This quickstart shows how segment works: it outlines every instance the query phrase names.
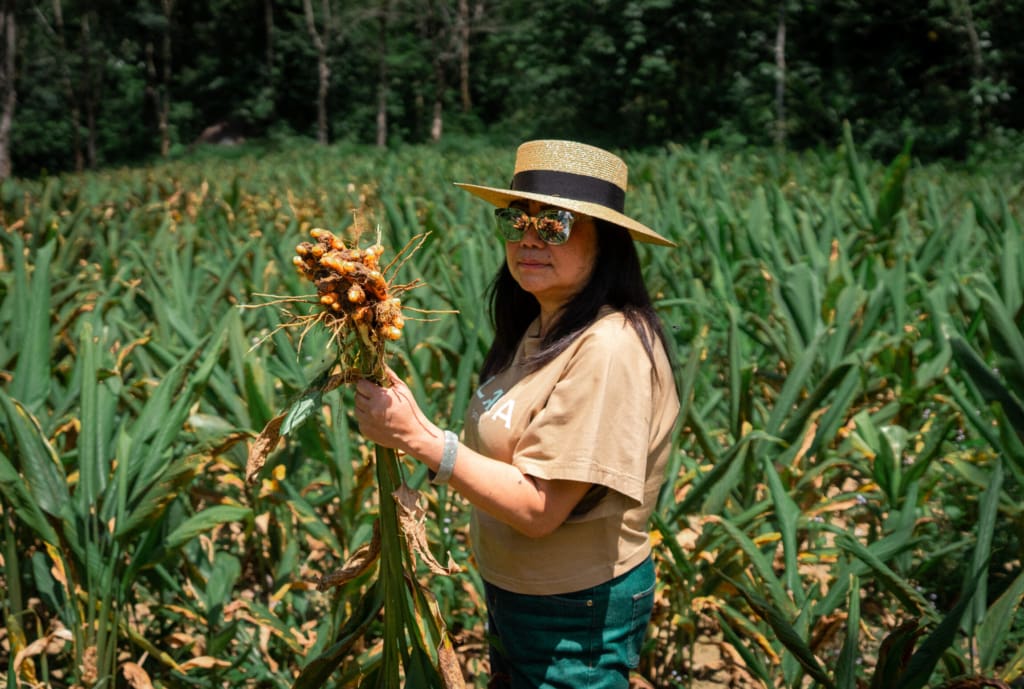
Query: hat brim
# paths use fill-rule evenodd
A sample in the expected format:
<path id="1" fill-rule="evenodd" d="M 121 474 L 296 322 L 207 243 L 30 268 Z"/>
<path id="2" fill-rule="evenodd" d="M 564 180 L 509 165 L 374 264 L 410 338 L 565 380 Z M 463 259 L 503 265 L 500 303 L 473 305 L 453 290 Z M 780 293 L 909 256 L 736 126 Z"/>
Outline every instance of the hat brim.
<path id="1" fill-rule="evenodd" d="M 527 200 L 549 205 L 601 219 L 626 229 L 635 241 L 673 247 L 678 245 L 644 225 L 625 215 L 600 204 L 575 200 L 563 197 L 462 183 L 455 183 L 455 185 L 498 207 L 506 207 L 515 200 Z"/>

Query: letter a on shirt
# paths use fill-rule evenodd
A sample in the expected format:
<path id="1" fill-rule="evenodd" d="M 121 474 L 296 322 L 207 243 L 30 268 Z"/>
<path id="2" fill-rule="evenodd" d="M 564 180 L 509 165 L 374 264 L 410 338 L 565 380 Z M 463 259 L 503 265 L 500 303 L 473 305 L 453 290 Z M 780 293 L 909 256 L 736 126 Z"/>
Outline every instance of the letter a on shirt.
<path id="1" fill-rule="evenodd" d="M 488 415 L 495 420 L 503 420 L 506 429 L 511 429 L 512 415 L 515 404 L 515 399 L 508 399 L 499 404 L 490 411 Z"/>

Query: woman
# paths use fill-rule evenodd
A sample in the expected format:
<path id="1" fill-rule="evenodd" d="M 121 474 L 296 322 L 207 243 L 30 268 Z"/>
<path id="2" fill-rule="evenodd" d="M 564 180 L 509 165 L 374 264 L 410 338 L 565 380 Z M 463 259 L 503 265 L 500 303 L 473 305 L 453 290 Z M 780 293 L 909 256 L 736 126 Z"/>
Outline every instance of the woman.
<path id="1" fill-rule="evenodd" d="M 519 147 L 511 189 L 458 185 L 494 205 L 497 225 L 505 240 L 506 260 L 492 285 L 492 316 L 496 333 L 479 377 L 482 381 L 468 409 L 463 441 L 426 419 L 407 388 L 392 372 L 389 389 L 364 380 L 357 385 L 356 416 L 362 433 L 374 442 L 406 452 L 428 466 L 436 483 L 449 483 L 474 505 L 471 528 L 473 550 L 486 587 L 491 645 L 492 688 L 626 688 L 630 668 L 636 667 L 653 603 L 654 571 L 646 526 L 661 487 L 679 406 L 666 340 L 643 281 L 634 241 L 674 246 L 670 241 L 622 213 L 628 176 L 624 161 L 602 149 L 567 141 L 532 141 Z"/>

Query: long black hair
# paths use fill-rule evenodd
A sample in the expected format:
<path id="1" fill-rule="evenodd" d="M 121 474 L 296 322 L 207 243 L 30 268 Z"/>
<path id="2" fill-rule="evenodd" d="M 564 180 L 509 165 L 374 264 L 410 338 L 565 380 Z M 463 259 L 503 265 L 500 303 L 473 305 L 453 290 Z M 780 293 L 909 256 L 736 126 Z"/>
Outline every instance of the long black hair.
<path id="1" fill-rule="evenodd" d="M 587 283 L 562 309 L 553 326 L 544 338 L 538 352 L 525 362 L 530 369 L 536 369 L 550 361 L 563 351 L 588 327 L 595 321 L 601 308 L 607 305 L 621 311 L 640 338 L 653 366 L 655 342 L 659 342 L 672 361 L 670 346 L 643 279 L 639 258 L 634 242 L 626 230 L 616 225 L 594 218 L 598 242 L 598 251 L 594 268 Z M 539 302 L 515 281 L 507 265 L 503 263 L 489 289 L 491 317 L 496 334 L 482 366 L 481 379 L 485 379 L 507 368 L 513 361 L 518 344 L 540 311 Z"/>

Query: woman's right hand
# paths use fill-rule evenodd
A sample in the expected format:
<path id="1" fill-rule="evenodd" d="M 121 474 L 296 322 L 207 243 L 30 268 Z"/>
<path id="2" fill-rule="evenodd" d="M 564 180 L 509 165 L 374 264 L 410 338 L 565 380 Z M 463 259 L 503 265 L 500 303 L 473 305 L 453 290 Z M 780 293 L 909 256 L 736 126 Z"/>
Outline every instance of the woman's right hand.
<path id="1" fill-rule="evenodd" d="M 546 480 L 525 475 L 512 464 L 483 456 L 460 444 L 451 484 L 474 505 L 530 537 L 544 536 L 562 524 L 590 487 L 588 483 L 563 480 Z M 365 378 L 357 382 L 355 413 L 361 433 L 369 440 L 386 447 L 394 448 L 414 457 L 436 472 L 441 462 L 444 440 L 442 430 L 428 420 L 418 406 L 408 386 L 389 368 L 387 372 L 390 387 L 382 387 Z"/>

